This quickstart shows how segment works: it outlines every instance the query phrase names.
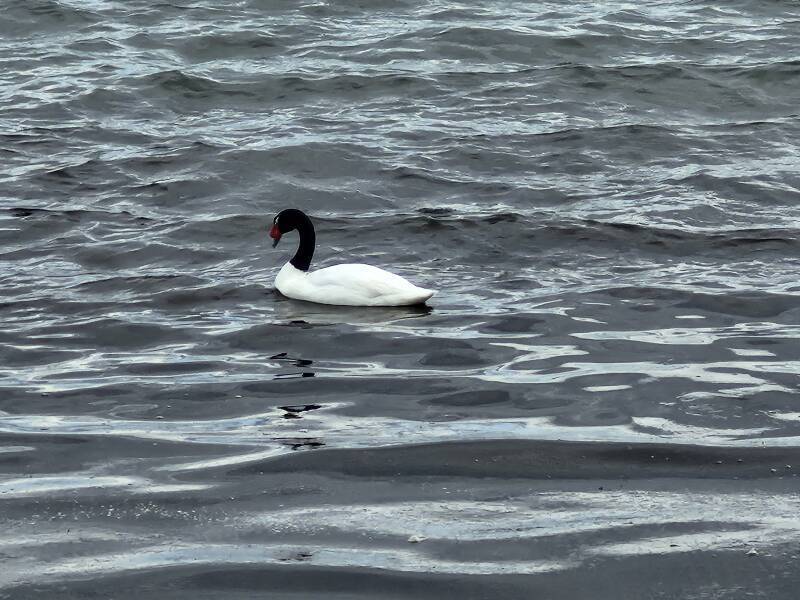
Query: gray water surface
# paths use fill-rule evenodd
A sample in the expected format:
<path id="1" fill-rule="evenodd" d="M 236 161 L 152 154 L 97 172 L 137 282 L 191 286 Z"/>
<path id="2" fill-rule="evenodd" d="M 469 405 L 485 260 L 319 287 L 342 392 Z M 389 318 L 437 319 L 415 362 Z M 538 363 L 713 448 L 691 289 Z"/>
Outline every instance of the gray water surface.
<path id="1" fill-rule="evenodd" d="M 0 598 L 420 598 L 687 599 L 796 598 L 800 527 L 796 472 L 800 471 L 800 283 L 800 5 L 796 2 L 361 2 L 8 0 L 0 21 Z M 327 308 L 282 298 L 272 287 L 273 277 L 295 249 L 291 234 L 273 251 L 266 232 L 275 212 L 300 207 L 315 218 L 318 245 L 313 266 L 366 261 L 438 290 L 429 310 Z"/>

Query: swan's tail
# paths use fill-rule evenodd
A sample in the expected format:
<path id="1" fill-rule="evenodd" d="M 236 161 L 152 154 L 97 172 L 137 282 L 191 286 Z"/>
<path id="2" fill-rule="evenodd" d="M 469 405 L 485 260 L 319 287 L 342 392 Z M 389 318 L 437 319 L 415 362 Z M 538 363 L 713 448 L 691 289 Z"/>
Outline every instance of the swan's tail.
<path id="1" fill-rule="evenodd" d="M 417 293 L 410 300 L 409 305 L 418 304 L 423 304 L 433 296 L 436 294 L 436 291 L 417 287 L 416 289 Z"/>

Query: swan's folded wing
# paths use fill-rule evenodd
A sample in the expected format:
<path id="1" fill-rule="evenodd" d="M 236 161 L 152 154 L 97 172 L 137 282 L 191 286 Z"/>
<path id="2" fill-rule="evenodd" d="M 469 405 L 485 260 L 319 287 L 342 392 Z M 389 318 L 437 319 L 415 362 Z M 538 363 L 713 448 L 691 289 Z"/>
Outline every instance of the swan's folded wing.
<path id="1" fill-rule="evenodd" d="M 326 302 L 358 305 L 372 303 L 369 301 L 406 303 L 425 302 L 434 292 L 417 287 L 402 277 L 371 265 L 361 264 L 342 264 L 313 271 L 308 274 L 308 282 L 317 292 L 326 296 L 325 300 L 316 300 Z"/>

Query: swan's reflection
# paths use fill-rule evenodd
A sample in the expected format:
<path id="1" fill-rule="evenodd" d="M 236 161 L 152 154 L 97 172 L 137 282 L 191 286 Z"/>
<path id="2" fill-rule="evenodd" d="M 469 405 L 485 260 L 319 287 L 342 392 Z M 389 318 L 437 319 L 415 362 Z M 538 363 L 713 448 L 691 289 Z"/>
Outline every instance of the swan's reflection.
<path id="1" fill-rule="evenodd" d="M 428 315 L 433 311 L 432 307 L 425 305 L 390 307 L 359 307 L 326 305 L 289 299 L 276 292 L 276 301 L 273 306 L 277 320 L 282 321 L 295 326 L 329 324 L 369 324 L 382 323 L 411 318 L 420 318 Z"/>

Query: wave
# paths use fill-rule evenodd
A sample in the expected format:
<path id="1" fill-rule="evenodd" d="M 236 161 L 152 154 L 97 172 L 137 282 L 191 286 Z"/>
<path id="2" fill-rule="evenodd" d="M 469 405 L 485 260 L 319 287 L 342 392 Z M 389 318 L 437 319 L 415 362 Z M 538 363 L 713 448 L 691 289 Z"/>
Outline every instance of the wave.
<path id="1" fill-rule="evenodd" d="M 436 88 L 434 82 L 426 77 L 414 75 L 405 72 L 365 74 L 342 74 L 324 75 L 297 73 L 270 74 L 251 81 L 221 81 L 211 77 L 187 73 L 180 70 L 169 70 L 131 79 L 125 83 L 142 93 L 148 88 L 154 89 L 191 98 L 206 98 L 216 96 L 241 96 L 257 98 L 261 101 L 286 99 L 286 94 L 320 94 L 341 94 L 350 95 L 363 89 L 392 91 L 401 89 L 408 92 L 422 88 L 429 90 Z"/>
<path id="2" fill-rule="evenodd" d="M 386 223 L 384 227 L 400 226 L 405 227 L 409 225 L 424 228 L 452 227 L 470 229 L 488 225 L 506 224 L 524 237 L 536 237 L 545 241 L 559 239 L 592 242 L 616 241 L 637 248 L 656 245 L 667 246 L 682 245 L 685 250 L 699 250 L 703 248 L 728 249 L 732 247 L 764 246 L 775 245 L 780 249 L 800 245 L 800 230 L 785 228 L 733 228 L 704 231 L 681 229 L 642 224 L 590 219 L 554 219 L 546 214 L 542 215 L 510 211 L 465 214 L 461 211 L 449 208 L 423 208 L 418 209 L 418 215 L 398 215 L 396 225 L 391 217 L 379 218 Z"/>

